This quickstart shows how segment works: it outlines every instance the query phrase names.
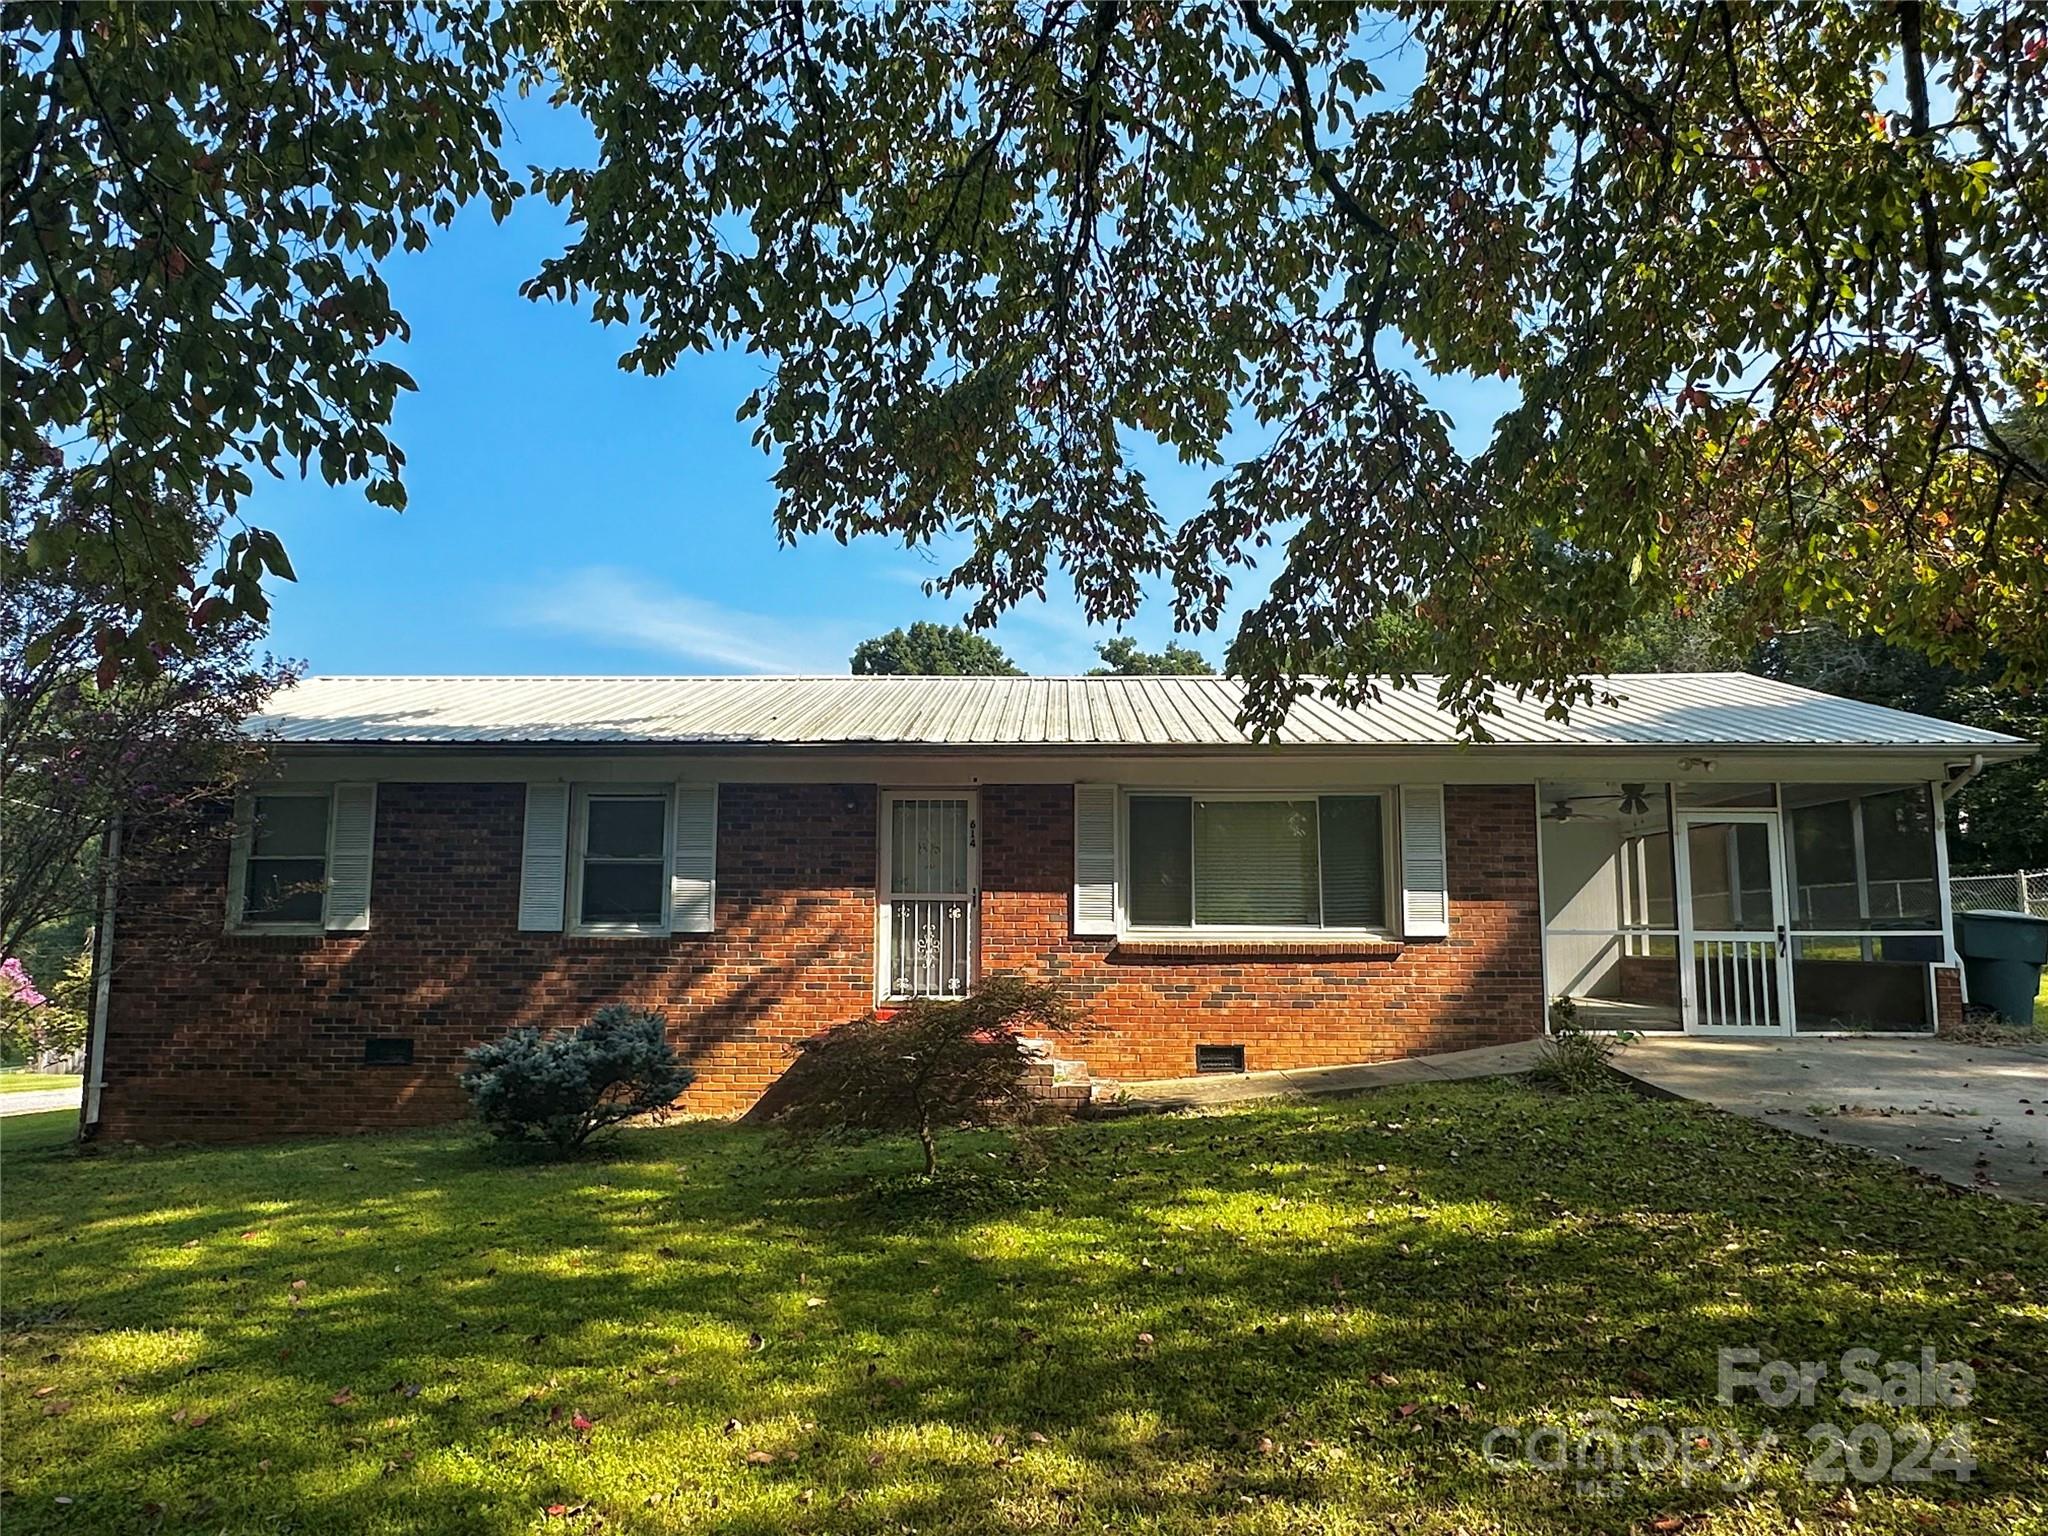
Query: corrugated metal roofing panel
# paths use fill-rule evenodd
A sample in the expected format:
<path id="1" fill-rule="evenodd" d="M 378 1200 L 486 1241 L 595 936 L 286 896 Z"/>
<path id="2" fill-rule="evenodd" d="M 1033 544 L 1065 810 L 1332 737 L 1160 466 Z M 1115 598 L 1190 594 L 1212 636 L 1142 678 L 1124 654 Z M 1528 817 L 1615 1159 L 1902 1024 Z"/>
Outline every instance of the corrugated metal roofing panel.
<path id="1" fill-rule="evenodd" d="M 650 744 L 762 746 L 1243 747 L 1253 743 L 1236 725 L 1243 689 L 1231 678 L 825 677 L 314 677 L 283 690 L 247 729 L 286 743 Z M 1599 747 L 1858 746 L 1971 750 L 2024 748 L 2018 738 L 1827 695 L 1742 673 L 1623 675 L 1599 680 L 1605 700 L 1575 707 L 1568 722 L 1549 718 L 1542 700 L 1504 695 L 1488 729 L 1497 747 Z M 1350 707 L 1313 694 L 1298 701 L 1280 732 L 1282 746 L 1434 747 L 1459 743 L 1454 723 L 1427 679 L 1417 689 L 1382 688 L 1380 700 Z"/>

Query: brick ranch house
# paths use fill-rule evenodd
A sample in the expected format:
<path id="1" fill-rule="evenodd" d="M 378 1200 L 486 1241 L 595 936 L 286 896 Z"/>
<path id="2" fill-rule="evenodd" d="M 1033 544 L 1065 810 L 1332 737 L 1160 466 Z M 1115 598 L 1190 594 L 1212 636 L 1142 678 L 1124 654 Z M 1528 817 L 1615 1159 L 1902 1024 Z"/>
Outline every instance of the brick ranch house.
<path id="1" fill-rule="evenodd" d="M 1277 744 L 1255 745 L 1237 730 L 1238 685 L 1214 678 L 319 678 L 295 685 L 249 727 L 273 743 L 274 776 L 237 808 L 234 834 L 176 878 L 114 882 L 89 1056 L 86 1130 L 111 1139 L 226 1138 L 402 1125 L 460 1116 L 459 1065 L 470 1046 L 512 1027 L 573 1025 L 617 1000 L 659 1012 L 698 1075 L 685 1108 L 742 1111 L 785 1068 L 794 1042 L 881 1003 L 959 992 L 998 970 L 1055 979 L 1086 1012 L 1085 1032 L 1061 1048 L 1100 1077 L 1132 1079 L 1361 1061 L 1522 1040 L 1545 1028 L 1547 999 L 1568 995 L 1588 1025 L 1763 1036 L 1801 1031 L 1928 1030 L 1962 1004 L 1947 894 L 1944 798 L 1984 765 L 2032 750 L 2020 740 L 1738 675 L 1617 676 L 1610 700 L 1555 722 L 1534 702 L 1507 702 L 1488 743 L 1462 746 L 1426 687 L 1356 709 L 1304 698 Z"/>

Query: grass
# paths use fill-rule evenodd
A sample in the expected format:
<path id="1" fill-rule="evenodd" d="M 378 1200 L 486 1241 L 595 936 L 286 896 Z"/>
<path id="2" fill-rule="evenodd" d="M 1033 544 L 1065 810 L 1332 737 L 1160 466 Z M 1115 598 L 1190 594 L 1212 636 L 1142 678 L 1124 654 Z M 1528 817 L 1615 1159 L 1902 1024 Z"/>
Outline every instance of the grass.
<path id="1" fill-rule="evenodd" d="M 60 1089 L 79 1089 L 83 1079 L 77 1074 L 38 1073 L 20 1069 L 0 1069 L 0 1094 Z"/>
<path id="2" fill-rule="evenodd" d="M 907 1142 L 790 1160 L 754 1131 L 703 1123 L 635 1131 L 608 1157 L 558 1166 L 509 1163 L 459 1131 L 224 1150 L 72 1154 L 62 1116 L 0 1120 L 5 1245 L 4 1522 L 8 1531 L 850 1531 L 1433 1532 L 2007 1532 L 2048 1526 L 2048 1215 L 1931 1186 L 1877 1161 L 1686 1106 L 1611 1093 L 1565 1099 L 1507 1082 L 1386 1089 L 1345 1103 L 1082 1125 L 1053 1134 L 1042 1170 L 999 1135 L 948 1138 L 949 1177 L 931 1194 L 872 1176 L 915 1166 Z M 1746 1491 L 1647 1470 L 1583 1491 L 1572 1473 L 1487 1465 L 1486 1431 L 1602 1423 L 1785 1437 Z M 1968 1408 L 1904 1411 L 1788 1407 L 1715 1401 L 1717 1348 L 1828 1362 L 1854 1346 L 1972 1363 L 1979 1393 Z M 1974 1427 L 1975 1479 L 1851 1487 L 1806 1481 L 1811 1423 Z"/>

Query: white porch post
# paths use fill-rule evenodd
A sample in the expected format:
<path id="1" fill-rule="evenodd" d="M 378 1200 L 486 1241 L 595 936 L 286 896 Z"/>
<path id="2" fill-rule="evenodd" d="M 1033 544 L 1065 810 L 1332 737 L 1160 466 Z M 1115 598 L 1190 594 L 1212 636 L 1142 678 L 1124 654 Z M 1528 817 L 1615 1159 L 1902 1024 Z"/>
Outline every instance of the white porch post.
<path id="1" fill-rule="evenodd" d="M 1944 953 L 1944 964 L 1957 971 L 1962 1002 L 1968 1004 L 1967 977 L 1961 966 L 1955 937 L 1950 878 L 1948 843 L 1948 814 L 1943 781 L 1930 781 L 1934 810 L 1936 838 L 1936 878 Z M 1938 1005 L 1938 991 L 1933 991 L 1930 977 L 1931 997 Z M 1938 1014 L 1934 1022 L 1939 1028 Z"/>

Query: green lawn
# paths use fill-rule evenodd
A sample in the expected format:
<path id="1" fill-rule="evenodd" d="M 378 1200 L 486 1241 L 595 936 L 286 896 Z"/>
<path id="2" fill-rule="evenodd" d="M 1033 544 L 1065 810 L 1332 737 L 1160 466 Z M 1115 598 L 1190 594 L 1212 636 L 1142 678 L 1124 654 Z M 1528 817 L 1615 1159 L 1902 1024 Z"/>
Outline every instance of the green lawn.
<path id="1" fill-rule="evenodd" d="M 78 1089 L 83 1079 L 77 1074 L 37 1073 L 19 1069 L 0 1069 L 0 1094 L 58 1089 Z"/>
<path id="2" fill-rule="evenodd" d="M 1567 1101 L 1510 1083 L 1386 1090 L 1345 1103 L 1088 1125 L 1056 1133 L 1042 1174 L 1013 1167 L 1003 1137 L 951 1138 L 950 1161 L 985 1173 L 981 1200 L 876 1201 L 859 1175 L 913 1164 L 907 1143 L 787 1160 L 756 1132 L 701 1123 L 633 1133 L 613 1157 L 558 1167 L 505 1164 L 460 1131 L 224 1150 L 73 1155 L 62 1116 L 3 1121 L 6 1378 L 0 1389 L 7 1531 L 701 1531 L 1582 1532 L 2009 1532 L 2048 1526 L 2048 1214 L 1928 1185 L 1872 1160 L 1682 1105 L 1615 1095 Z M 1746 1492 L 1648 1470 L 1583 1493 L 1568 1473 L 1487 1465 L 1486 1431 L 1601 1423 L 1786 1436 Z M 1827 1382 L 1814 1409 L 1716 1403 L 1716 1348 L 1827 1362 L 1852 1346 L 1973 1363 L 1979 1392 L 1967 1409 L 1905 1412 L 1843 1408 Z M 1807 1426 L 1870 1418 L 1891 1433 L 1974 1425 L 1975 1480 L 1844 1487 L 1805 1480 Z"/>

